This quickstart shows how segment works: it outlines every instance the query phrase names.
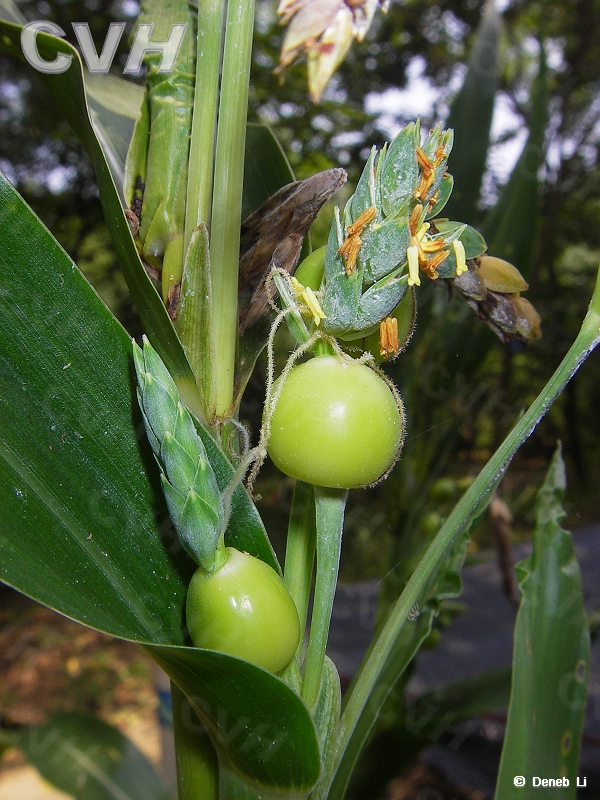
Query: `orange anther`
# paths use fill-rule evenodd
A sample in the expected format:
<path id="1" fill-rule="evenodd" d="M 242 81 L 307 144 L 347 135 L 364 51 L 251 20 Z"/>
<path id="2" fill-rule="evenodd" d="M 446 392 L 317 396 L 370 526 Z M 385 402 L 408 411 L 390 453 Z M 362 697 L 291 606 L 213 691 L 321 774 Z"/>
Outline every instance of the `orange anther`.
<path id="1" fill-rule="evenodd" d="M 360 234 L 366 225 L 370 223 L 375 216 L 377 210 L 375 206 L 371 206 L 360 214 L 358 218 L 350 225 L 349 225 L 347 230 L 348 236 L 352 236 L 356 234 Z"/>
<path id="2" fill-rule="evenodd" d="M 389 316 L 380 322 L 380 352 L 381 356 L 397 356 L 399 351 L 398 330 L 398 320 Z"/>
<path id="3" fill-rule="evenodd" d="M 338 250 L 338 254 L 343 256 L 346 260 L 345 269 L 348 276 L 352 273 L 362 244 L 360 236 L 365 226 L 371 222 L 376 215 L 377 211 L 376 207 L 371 206 L 360 214 L 358 218 L 351 224 L 347 227 L 347 235 L 342 245 Z"/>
<path id="4" fill-rule="evenodd" d="M 423 172 L 425 176 L 429 176 L 433 171 L 433 164 L 429 158 L 418 145 L 416 148 L 416 153 L 417 161 Z"/>
<path id="5" fill-rule="evenodd" d="M 439 277 L 437 269 L 450 254 L 450 250 L 442 250 L 427 260 L 421 267 L 426 273 L 430 279 L 434 280 Z"/>
<path id="6" fill-rule="evenodd" d="M 423 206 L 418 202 L 413 209 L 410 215 L 409 222 L 409 226 L 410 232 L 412 236 L 416 235 L 417 226 L 419 222 L 423 210 Z"/>

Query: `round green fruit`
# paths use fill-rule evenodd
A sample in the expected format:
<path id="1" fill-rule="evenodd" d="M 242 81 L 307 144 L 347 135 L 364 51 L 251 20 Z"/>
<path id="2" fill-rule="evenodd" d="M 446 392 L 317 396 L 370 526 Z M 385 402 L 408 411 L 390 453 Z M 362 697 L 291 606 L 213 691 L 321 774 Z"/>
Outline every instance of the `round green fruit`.
<path id="1" fill-rule="evenodd" d="M 211 575 L 201 567 L 195 572 L 189 585 L 186 603 L 186 620 L 191 639 L 197 647 L 220 651 L 251 662 L 272 672 L 278 672 L 292 660 L 300 639 L 300 623 L 295 605 L 282 579 L 268 564 L 248 554 L 227 546 L 225 563 Z"/>
<path id="2" fill-rule="evenodd" d="M 323 276 L 326 250 L 326 245 L 314 251 L 301 262 L 295 273 L 295 277 L 302 285 L 307 286 L 316 291 L 320 289 Z"/>
<path id="3" fill-rule="evenodd" d="M 268 452 L 275 464 L 287 475 L 315 485 L 334 488 L 353 488 L 375 483 L 396 460 L 402 443 L 404 424 L 402 412 L 389 386 L 369 366 L 335 356 L 318 356 L 303 364 L 292 368 L 286 378 L 272 416 Z"/>

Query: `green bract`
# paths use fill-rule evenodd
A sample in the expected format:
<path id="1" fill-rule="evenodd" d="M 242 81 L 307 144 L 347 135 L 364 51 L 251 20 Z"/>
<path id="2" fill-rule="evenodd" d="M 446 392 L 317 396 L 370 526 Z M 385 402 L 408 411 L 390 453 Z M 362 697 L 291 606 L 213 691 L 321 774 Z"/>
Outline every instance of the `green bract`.
<path id="1" fill-rule="evenodd" d="M 325 316 L 322 329 L 333 336 L 345 338 L 366 335 L 397 306 L 407 289 L 408 258 L 407 252 L 421 226 L 436 212 L 440 210 L 450 194 L 451 180 L 446 174 L 447 161 L 452 147 L 453 131 L 443 131 L 439 125 L 432 131 L 424 144 L 420 147 L 420 125 L 411 122 L 399 133 L 391 144 L 380 151 L 373 149 L 353 195 L 346 205 L 342 216 L 337 214 L 331 226 L 326 255 L 322 305 Z M 432 231 L 430 239 L 437 235 Z"/>
<path id="2" fill-rule="evenodd" d="M 422 274 L 432 280 L 453 279 L 467 271 L 466 259 L 478 257 L 486 250 L 482 236 L 466 224 L 437 218 L 451 196 L 453 180 L 446 170 L 453 142 L 453 132 L 436 126 L 422 143 L 419 122 L 406 125 L 388 147 L 373 148 L 354 192 L 341 214 L 336 208 L 326 248 L 316 251 L 299 266 L 296 277 L 301 284 L 317 291 L 323 316 L 318 324 L 324 333 L 360 348 L 372 351 L 376 358 L 398 354 L 410 333 L 412 314 L 407 329 L 400 331 L 400 341 L 382 349 L 364 339 L 378 333 L 379 325 L 388 317 L 392 317 L 410 287 L 420 285 Z M 306 341 L 306 336 L 298 336 L 289 315 L 290 328 L 297 341 Z M 280 289 L 282 303 L 287 307 L 291 304 Z M 412 295 L 408 305 L 415 306 Z"/>
<path id="3" fill-rule="evenodd" d="M 291 369 L 284 382 L 272 416 L 268 452 L 275 464 L 288 475 L 314 485 L 336 488 L 350 488 L 363 486 L 376 482 L 390 467 L 398 456 L 403 439 L 404 425 L 403 413 L 389 386 L 370 368 L 363 364 L 336 356 L 320 356 Z"/>
<path id="4" fill-rule="evenodd" d="M 172 521 L 183 546 L 196 562 L 208 569 L 212 568 L 224 525 L 224 511 L 222 499 L 213 470 L 201 439 L 196 431 L 192 418 L 182 403 L 176 386 L 159 356 L 144 337 L 143 351 L 133 342 L 133 352 L 138 381 L 138 398 L 149 440 L 161 470 L 161 482 Z"/>
<path id="5" fill-rule="evenodd" d="M 202 567 L 196 571 L 189 586 L 186 604 L 186 620 L 191 639 L 197 647 L 220 651 L 254 663 L 272 672 L 278 672 L 292 660 L 300 639 L 300 623 L 295 605 L 283 581 L 272 568 L 259 559 L 230 547 L 226 547 L 226 561 L 214 572 L 209 574 Z"/>

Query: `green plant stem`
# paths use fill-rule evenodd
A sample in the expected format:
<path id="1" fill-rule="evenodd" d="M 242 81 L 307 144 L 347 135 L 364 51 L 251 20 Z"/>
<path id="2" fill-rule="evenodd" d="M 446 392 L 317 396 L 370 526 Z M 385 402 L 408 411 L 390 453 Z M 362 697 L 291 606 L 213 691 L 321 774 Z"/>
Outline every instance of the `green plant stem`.
<path id="1" fill-rule="evenodd" d="M 178 800 L 218 800 L 218 765 L 216 752 L 209 737 L 183 693 L 172 681 L 171 690 L 177 773 Z"/>
<path id="2" fill-rule="evenodd" d="M 297 299 L 292 292 L 289 278 L 285 279 L 280 273 L 276 272 L 273 275 L 273 280 L 284 308 L 293 309 L 285 317 L 289 330 L 300 346 L 309 340 L 311 335 L 300 313 L 297 309 Z"/>
<path id="3" fill-rule="evenodd" d="M 302 696 L 308 707 L 312 708 L 318 697 L 325 653 L 339 568 L 345 506 L 348 494 L 347 490 L 314 487 L 315 499 L 317 546 L 317 561 L 314 598 L 309 639 L 306 658 Z"/>
<path id="4" fill-rule="evenodd" d="M 228 413 L 233 400 L 234 373 L 238 323 L 238 270 L 248 93 L 254 13 L 254 0 L 230 0 L 228 4 L 223 59 L 223 66 L 216 147 L 210 242 L 213 314 L 212 319 L 215 350 L 215 369 L 212 394 L 208 407 L 220 418 Z"/>
<path id="5" fill-rule="evenodd" d="M 316 534 L 313 487 L 298 480 L 294 492 L 288 532 L 284 574 L 284 581 L 296 606 L 300 621 L 300 630 L 305 631 L 316 543 Z M 303 645 L 302 639 L 298 647 L 298 655 L 300 655 Z"/>
<path id="6" fill-rule="evenodd" d="M 185 231 L 185 251 L 189 242 L 192 232 L 203 221 L 210 227 L 212 200 L 213 176 L 218 113 L 220 69 L 223 43 L 223 23 L 225 12 L 225 0 L 198 0 L 198 28 L 194 106 L 191 135 L 186 204 Z"/>
<path id="7" fill-rule="evenodd" d="M 438 566 L 481 498 L 499 478 L 522 443 L 527 439 L 574 374 L 600 341 L 600 277 L 599 273 L 591 303 L 579 334 L 559 366 L 542 391 L 494 454 L 455 507 L 424 555 L 390 613 L 384 626 L 363 664 L 348 697 L 345 709 L 341 719 L 335 758 L 335 768 L 338 773 L 333 782 L 329 800 L 342 798 L 350 768 L 339 769 L 346 750 L 361 717 L 367 714 L 374 722 L 387 696 L 384 692 L 377 693 L 377 699 L 371 694 L 385 669 L 387 660 L 406 623 L 411 609 L 418 600 L 431 572 Z"/>

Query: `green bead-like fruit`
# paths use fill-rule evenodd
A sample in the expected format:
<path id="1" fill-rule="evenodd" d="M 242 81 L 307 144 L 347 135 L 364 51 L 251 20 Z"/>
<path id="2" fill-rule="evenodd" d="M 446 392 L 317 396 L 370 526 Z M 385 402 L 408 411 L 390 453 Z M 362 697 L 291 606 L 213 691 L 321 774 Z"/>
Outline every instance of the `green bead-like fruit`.
<path id="1" fill-rule="evenodd" d="M 360 487 L 376 482 L 395 461 L 402 443 L 404 423 L 402 413 L 388 385 L 369 366 L 335 356 L 319 356 L 292 369 L 287 376 L 272 416 L 268 452 L 275 464 L 285 473 L 302 481 L 323 487 L 340 488 Z"/>
<path id="2" fill-rule="evenodd" d="M 327 248 L 324 246 L 314 251 L 301 262 L 295 273 L 295 277 L 302 285 L 307 286 L 316 291 L 320 289 L 321 284 L 324 272 L 325 257 Z"/>
<path id="3" fill-rule="evenodd" d="M 192 641 L 197 647 L 220 651 L 251 662 L 272 672 L 278 672 L 292 660 L 300 639 L 300 623 L 295 605 L 282 579 L 268 564 L 248 554 L 227 546 L 225 563 L 211 575 L 201 567 L 195 572 L 189 585 L 186 603 L 186 621 Z"/>

